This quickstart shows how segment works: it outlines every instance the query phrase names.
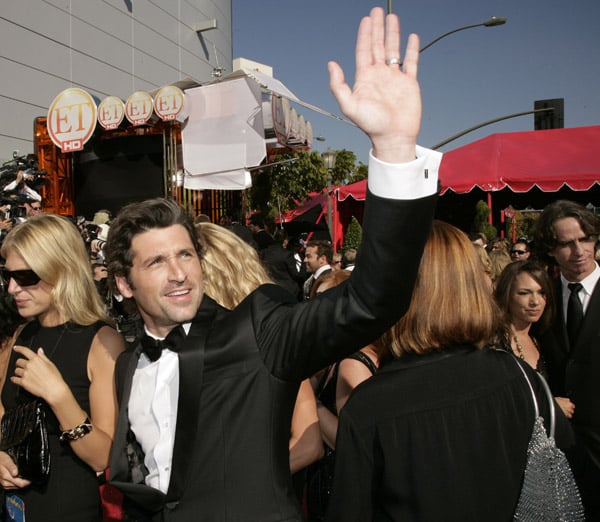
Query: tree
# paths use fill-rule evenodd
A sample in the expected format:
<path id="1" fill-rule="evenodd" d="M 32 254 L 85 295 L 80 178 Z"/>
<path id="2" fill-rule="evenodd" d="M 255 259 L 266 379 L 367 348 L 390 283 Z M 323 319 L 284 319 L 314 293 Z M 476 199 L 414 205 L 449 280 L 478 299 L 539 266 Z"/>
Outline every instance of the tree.
<path id="1" fill-rule="evenodd" d="M 261 212 L 264 216 L 273 217 L 280 211 L 286 211 L 297 206 L 297 202 L 301 202 L 305 200 L 310 192 L 319 192 L 327 185 L 327 172 L 323 164 L 322 158 L 317 151 L 311 152 L 301 152 L 297 154 L 288 154 L 276 155 L 273 159 L 273 163 L 292 160 L 255 171 L 253 178 L 253 186 L 247 191 L 250 207 Z"/>
<path id="2" fill-rule="evenodd" d="M 489 241 L 497 236 L 497 230 L 494 226 L 489 223 L 488 218 L 491 212 L 491 210 L 487 204 L 481 200 L 477 202 L 475 209 L 474 226 L 475 232 L 483 232 L 486 236 Z"/>
<path id="3" fill-rule="evenodd" d="M 362 240 L 362 227 L 358 220 L 353 216 L 349 224 L 345 235 L 344 236 L 344 241 L 342 251 L 343 252 L 351 248 L 358 249 Z"/>
<path id="4" fill-rule="evenodd" d="M 327 189 L 329 174 L 318 151 L 305 151 L 298 153 L 289 153 L 277 155 L 271 159 L 272 163 L 284 162 L 257 170 L 253 174 L 253 185 L 247 192 L 248 201 L 251 209 L 259 211 L 267 218 L 273 218 L 279 213 L 297 207 L 298 202 L 304 201 L 310 192 L 320 192 Z M 340 185 L 366 178 L 367 166 L 361 163 L 357 167 L 355 154 L 350 151 L 343 149 L 336 152 L 336 164 L 331 173 L 331 185 Z"/>
<path id="5" fill-rule="evenodd" d="M 353 172 L 347 180 L 348 184 L 355 183 L 362 180 L 366 179 L 368 176 L 368 166 L 359 161 L 359 165 L 355 168 Z"/>

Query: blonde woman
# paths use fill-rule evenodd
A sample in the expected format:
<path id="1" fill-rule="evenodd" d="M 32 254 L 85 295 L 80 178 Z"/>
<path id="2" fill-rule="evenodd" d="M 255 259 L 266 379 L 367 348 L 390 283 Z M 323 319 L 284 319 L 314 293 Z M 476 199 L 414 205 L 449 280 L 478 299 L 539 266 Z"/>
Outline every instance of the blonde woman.
<path id="1" fill-rule="evenodd" d="M 113 374 L 116 359 L 125 347 L 121 336 L 110 326 L 94 284 L 84 243 L 75 226 L 65 218 L 50 214 L 42 214 L 29 219 L 12 230 L 3 243 L 1 253 L 6 260 L 2 275 L 8 293 L 12 296 L 21 317 L 29 321 L 19 336 L 8 365 L 7 379 L 2 391 L 2 402 L 6 410 L 37 397 L 43 400 L 48 425 L 51 466 L 49 479 L 45 485 L 36 485 L 19 476 L 19 470 L 7 453 L 0 452 L 0 484 L 6 492 L 14 495 L 23 501 L 26 521 L 31 522 L 54 520 L 78 522 L 101 520 L 97 475 L 108 466 L 116 418 L 116 399 Z"/>

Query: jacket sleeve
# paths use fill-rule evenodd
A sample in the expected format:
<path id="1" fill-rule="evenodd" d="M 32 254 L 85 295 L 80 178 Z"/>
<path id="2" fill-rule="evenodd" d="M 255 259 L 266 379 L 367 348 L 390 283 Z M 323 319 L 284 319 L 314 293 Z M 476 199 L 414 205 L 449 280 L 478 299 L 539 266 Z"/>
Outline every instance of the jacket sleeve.
<path id="1" fill-rule="evenodd" d="M 404 314 L 409 304 L 424 245 L 429 235 L 437 197 L 431 196 L 415 200 L 394 200 L 378 197 L 368 192 L 363 231 L 363 241 L 360 247 L 355 269 L 347 282 L 319 296 L 314 300 L 298 304 L 282 303 L 282 298 L 272 286 L 262 287 L 253 300 L 253 313 L 255 334 L 264 361 L 274 375 L 285 380 L 301 380 L 334 361 L 352 353 L 377 338 Z"/>

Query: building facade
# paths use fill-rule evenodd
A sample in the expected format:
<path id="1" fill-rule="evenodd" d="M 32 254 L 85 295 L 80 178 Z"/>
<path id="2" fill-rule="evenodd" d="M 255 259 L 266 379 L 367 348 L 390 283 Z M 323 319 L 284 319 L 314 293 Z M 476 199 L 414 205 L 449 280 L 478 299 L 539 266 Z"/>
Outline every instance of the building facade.
<path id="1" fill-rule="evenodd" d="M 165 85 L 188 79 L 200 83 L 208 82 L 222 72 L 231 72 L 232 62 L 231 0 L 17 0 L 3 3 L 0 24 L 0 161 L 11 159 L 14 150 L 24 154 L 33 152 L 34 119 L 47 114 L 50 105 L 57 94 L 70 87 L 80 87 L 99 100 L 111 95 L 125 100 L 135 91 L 153 91 Z"/>

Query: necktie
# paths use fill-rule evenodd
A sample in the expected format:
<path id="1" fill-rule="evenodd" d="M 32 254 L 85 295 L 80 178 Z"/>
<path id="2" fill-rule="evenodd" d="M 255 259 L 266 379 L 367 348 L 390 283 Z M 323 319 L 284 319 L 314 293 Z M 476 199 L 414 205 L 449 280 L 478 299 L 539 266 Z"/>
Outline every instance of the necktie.
<path id="1" fill-rule="evenodd" d="M 569 283 L 568 286 L 570 293 L 567 309 L 567 319 L 566 323 L 570 346 L 573 347 L 582 324 L 584 316 L 582 303 L 579 297 L 579 291 L 583 288 L 581 283 Z"/>
<path id="2" fill-rule="evenodd" d="M 162 354 L 162 350 L 167 348 L 173 351 L 179 351 L 185 339 L 185 333 L 182 326 L 177 326 L 170 331 L 166 338 L 161 340 L 150 337 L 146 334 L 142 337 L 141 342 L 144 352 L 152 362 L 158 360 Z"/>
<path id="3" fill-rule="evenodd" d="M 312 274 L 304 283 L 303 288 L 304 299 L 309 301 L 310 297 L 310 292 L 315 280 L 314 276 Z"/>

